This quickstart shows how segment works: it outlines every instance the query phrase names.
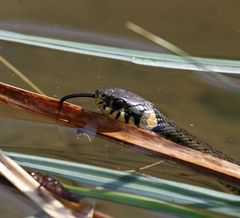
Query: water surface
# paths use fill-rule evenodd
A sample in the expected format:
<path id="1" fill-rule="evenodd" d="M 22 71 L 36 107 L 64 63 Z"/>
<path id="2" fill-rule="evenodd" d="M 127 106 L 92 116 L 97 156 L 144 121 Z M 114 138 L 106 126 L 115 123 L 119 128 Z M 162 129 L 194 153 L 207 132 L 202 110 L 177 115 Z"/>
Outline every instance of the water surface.
<path id="1" fill-rule="evenodd" d="M 0 16 L 0 27 L 13 31 L 70 40 L 152 51 L 167 52 L 125 28 L 125 21 L 131 21 L 166 39 L 195 56 L 209 57 L 229 59 L 240 59 L 239 52 L 240 48 L 239 39 L 240 34 L 239 13 L 240 2 L 214 1 L 185 1 L 181 0 L 171 1 L 123 1 L 117 3 L 113 1 L 72 1 L 60 2 L 55 0 L 44 3 L 33 1 L 1 1 Z M 216 147 L 227 155 L 240 160 L 239 134 L 240 130 L 240 96 L 238 92 L 217 87 L 205 81 L 194 73 L 181 70 L 172 70 L 136 65 L 129 63 L 101 58 L 64 52 L 7 42 L 0 41 L 0 53 L 28 77 L 49 96 L 60 97 L 73 92 L 93 92 L 99 87 L 121 87 L 132 91 L 142 96 L 152 102 L 164 113 L 185 129 Z M 137 169 L 158 160 L 152 158 L 138 152 L 127 149 L 116 143 L 95 137 L 91 143 L 85 138 L 76 139 L 74 130 L 69 130 L 57 127 L 55 123 L 49 123 L 48 121 L 4 105 L 0 105 L 0 143 L 3 150 L 34 154 L 68 160 L 121 170 Z M 202 176 L 168 160 L 159 165 L 142 172 L 154 176 L 220 190 L 228 191 L 213 179 Z M 1 82 L 5 82 L 22 88 L 31 89 L 5 67 L 0 65 Z M 95 112 L 96 108 L 92 99 L 78 99 L 71 101 Z M 128 213 L 133 217 L 142 213 L 137 210 L 127 208 Z M 115 213 L 120 216 L 121 207 L 116 207 Z M 102 203 L 100 207 L 104 208 L 108 207 L 106 203 Z"/>

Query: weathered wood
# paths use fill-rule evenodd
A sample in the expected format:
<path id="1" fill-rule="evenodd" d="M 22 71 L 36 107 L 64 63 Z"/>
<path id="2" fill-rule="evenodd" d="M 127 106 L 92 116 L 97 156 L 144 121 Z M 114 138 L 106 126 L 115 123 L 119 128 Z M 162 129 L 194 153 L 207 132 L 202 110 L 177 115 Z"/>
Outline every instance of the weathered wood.
<path id="1" fill-rule="evenodd" d="M 58 101 L 59 100 L 31 92 L 12 86 L 0 82 L 0 101 L 11 106 L 15 106 L 34 113 L 47 117 L 52 120 L 55 120 L 63 125 L 74 127 L 82 128 L 86 126 L 96 126 L 97 135 L 121 142 L 123 142 L 119 145 L 126 145 L 131 148 L 139 150 L 149 155 L 159 157 L 169 158 L 184 165 L 198 170 L 199 172 L 212 175 L 216 177 L 219 177 L 224 180 L 232 182 L 238 185 L 240 184 L 240 166 L 204 153 L 179 145 L 151 132 L 145 131 L 117 120 L 112 120 L 104 115 L 86 110 L 81 107 L 65 102 L 62 107 L 61 112 L 57 119 L 58 111 Z"/>

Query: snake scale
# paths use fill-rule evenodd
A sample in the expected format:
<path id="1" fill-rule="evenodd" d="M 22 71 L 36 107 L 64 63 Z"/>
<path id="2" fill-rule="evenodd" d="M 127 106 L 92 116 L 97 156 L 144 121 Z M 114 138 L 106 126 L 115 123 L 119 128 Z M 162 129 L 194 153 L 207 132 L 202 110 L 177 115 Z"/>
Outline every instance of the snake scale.
<path id="1" fill-rule="evenodd" d="M 174 122 L 170 120 L 157 109 L 154 104 L 137 95 L 134 93 L 124 89 L 118 88 L 98 88 L 94 94 L 84 93 L 76 93 L 67 95 L 62 98 L 59 102 L 59 112 L 63 103 L 63 102 L 71 98 L 81 97 L 85 97 L 94 98 L 97 106 L 102 113 L 113 119 L 119 120 L 126 123 L 136 126 L 142 129 L 148 130 L 159 134 L 169 140 L 182 145 L 211 155 L 219 158 L 239 165 L 240 164 L 231 158 L 226 156 L 221 152 L 216 149 L 212 146 L 201 140 L 180 127 Z M 240 193 L 239 188 L 233 191 L 238 194 Z M 230 185 L 228 185 L 231 190 L 235 189 Z"/>

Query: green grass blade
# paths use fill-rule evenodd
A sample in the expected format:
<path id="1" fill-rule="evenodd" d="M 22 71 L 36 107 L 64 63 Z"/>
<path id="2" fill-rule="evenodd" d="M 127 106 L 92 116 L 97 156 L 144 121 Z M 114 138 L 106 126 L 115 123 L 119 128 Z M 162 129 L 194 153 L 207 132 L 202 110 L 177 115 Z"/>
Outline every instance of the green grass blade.
<path id="1" fill-rule="evenodd" d="M 240 61 L 234 60 L 212 59 L 207 58 L 191 57 L 194 63 L 200 63 L 197 65 L 191 63 L 182 57 L 176 55 L 166 54 L 162 54 L 151 52 L 147 52 L 135 50 L 106 46 L 90 44 L 68 41 L 36 36 L 21 34 L 3 30 L 0 30 L 0 39 L 2 40 L 21 43 L 31 45 L 47 48 L 70 52 L 73 52 L 82 54 L 114 59 L 121 60 L 143 65 L 176 69 L 192 70 L 197 71 L 208 71 L 225 73 L 240 74 Z M 202 68 L 203 64 L 206 68 Z"/>
<path id="2" fill-rule="evenodd" d="M 186 217 L 210 217 L 200 212 L 182 206 L 176 205 L 158 200 L 150 198 L 137 195 L 130 194 L 112 191 L 104 190 L 91 189 L 79 187 L 77 187 L 69 185 L 63 185 L 67 188 L 76 194 L 82 197 L 91 197 L 97 199 L 105 200 L 118 203 L 125 204 L 142 208 L 147 209 L 164 212 L 171 213 L 179 216 L 180 215 Z"/>
<path id="3" fill-rule="evenodd" d="M 194 207 L 221 213 L 240 217 L 240 196 L 237 196 L 208 189 L 167 180 L 150 177 L 146 177 L 129 173 L 97 167 L 89 165 L 41 157 L 9 152 L 5 153 L 17 161 L 21 165 L 36 170 L 44 171 L 52 175 L 55 175 L 70 179 L 74 181 L 77 181 L 83 184 L 99 186 L 105 189 L 136 195 L 140 194 L 144 197 L 166 202 L 173 202 L 181 205 Z"/>

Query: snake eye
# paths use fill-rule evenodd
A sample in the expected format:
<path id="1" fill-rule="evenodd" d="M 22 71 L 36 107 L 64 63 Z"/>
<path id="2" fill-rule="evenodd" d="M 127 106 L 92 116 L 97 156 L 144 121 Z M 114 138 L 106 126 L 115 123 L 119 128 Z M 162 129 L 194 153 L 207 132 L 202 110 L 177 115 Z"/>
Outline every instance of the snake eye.
<path id="1" fill-rule="evenodd" d="M 121 99 L 114 99 L 112 107 L 116 110 L 118 110 L 124 107 L 124 101 Z"/>

